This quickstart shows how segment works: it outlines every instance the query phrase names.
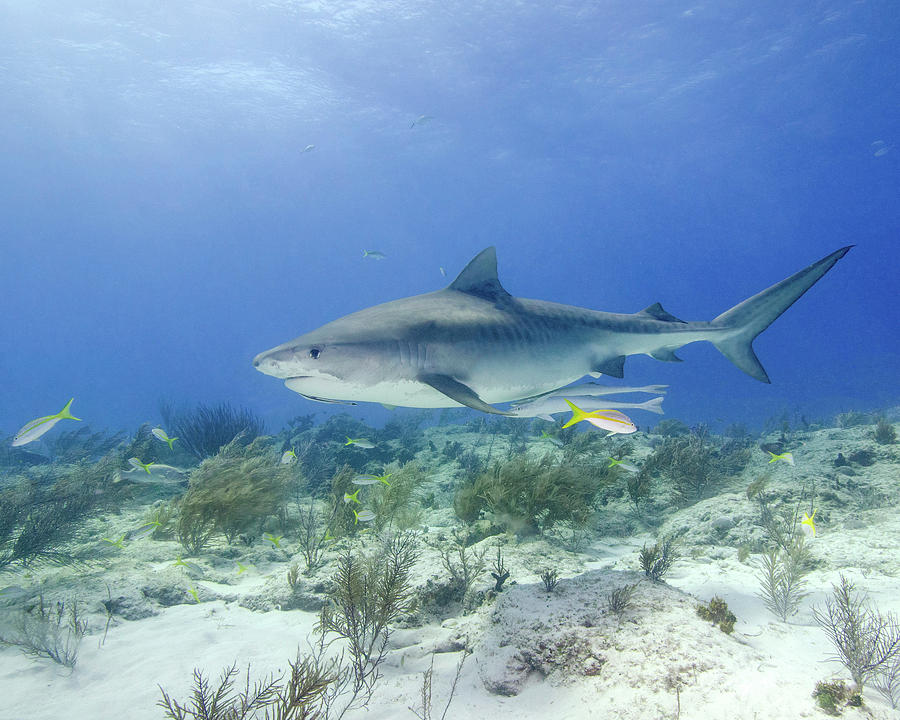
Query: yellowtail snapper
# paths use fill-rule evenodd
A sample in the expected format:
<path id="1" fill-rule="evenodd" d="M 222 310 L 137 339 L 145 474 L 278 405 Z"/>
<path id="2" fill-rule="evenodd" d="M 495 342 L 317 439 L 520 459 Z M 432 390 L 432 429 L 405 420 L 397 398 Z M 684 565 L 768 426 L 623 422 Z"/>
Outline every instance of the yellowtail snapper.
<path id="1" fill-rule="evenodd" d="M 586 412 L 568 400 L 566 400 L 573 414 L 571 419 L 563 426 L 563 430 L 579 422 L 586 421 L 598 428 L 606 430 L 611 434 L 628 434 L 636 432 L 637 428 L 631 420 L 622 413 L 614 410 L 598 410 Z"/>
<path id="2" fill-rule="evenodd" d="M 347 441 L 344 446 L 354 445 L 363 449 L 371 449 L 375 447 L 375 444 L 369 440 L 365 438 L 361 438 L 353 439 L 347 437 Z"/>
<path id="3" fill-rule="evenodd" d="M 159 427 L 151 429 L 151 434 L 158 439 L 163 442 L 167 443 L 170 449 L 174 449 L 173 446 L 174 441 L 179 438 L 175 437 L 170 438 L 167 434 L 166 431 Z"/>
<path id="4" fill-rule="evenodd" d="M 31 421 L 21 428 L 15 435 L 11 444 L 15 447 L 24 445 L 38 439 L 47 432 L 54 427 L 57 422 L 62 419 L 70 419 L 80 421 L 81 419 L 74 416 L 69 412 L 74 398 L 71 398 L 62 410 L 54 415 L 41 417 Z"/>

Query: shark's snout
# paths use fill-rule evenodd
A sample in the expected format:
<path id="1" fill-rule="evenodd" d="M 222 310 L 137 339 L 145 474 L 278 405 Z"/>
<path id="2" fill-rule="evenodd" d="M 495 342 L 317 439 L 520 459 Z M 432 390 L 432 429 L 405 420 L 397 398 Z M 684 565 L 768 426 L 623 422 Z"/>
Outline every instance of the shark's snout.
<path id="1" fill-rule="evenodd" d="M 253 366 L 262 373 L 278 377 L 286 377 L 293 374 L 289 366 L 296 363 L 296 355 L 292 350 L 279 347 L 262 352 L 253 359 Z"/>

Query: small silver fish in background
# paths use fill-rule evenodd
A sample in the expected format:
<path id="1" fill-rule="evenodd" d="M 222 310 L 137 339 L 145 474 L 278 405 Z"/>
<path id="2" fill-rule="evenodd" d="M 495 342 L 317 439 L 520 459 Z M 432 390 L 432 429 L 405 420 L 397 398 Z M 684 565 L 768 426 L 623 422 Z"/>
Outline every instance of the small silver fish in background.
<path id="1" fill-rule="evenodd" d="M 360 448 L 365 449 L 372 449 L 376 445 L 369 440 L 364 438 L 352 439 L 348 437 L 345 446 L 354 445 Z"/>
<path id="2" fill-rule="evenodd" d="M 417 126 L 423 125 L 428 122 L 434 119 L 433 116 L 422 114 L 411 123 L 410 128 L 411 130 Z"/>
<path id="3" fill-rule="evenodd" d="M 179 567 L 184 567 L 189 573 L 193 573 L 199 575 L 203 575 L 205 572 L 203 568 L 197 564 L 190 561 L 183 560 L 179 554 L 176 559 L 174 566 Z"/>
<path id="4" fill-rule="evenodd" d="M 173 446 L 174 441 L 178 439 L 177 437 L 170 438 L 165 431 L 161 427 L 156 427 L 151 430 L 151 434 L 158 439 L 163 442 L 167 443 L 170 449 L 174 449 Z"/>
<path id="5" fill-rule="evenodd" d="M 562 440 L 549 434 L 544 430 L 540 438 L 548 441 L 555 446 L 559 448 L 563 448 L 564 444 Z"/>
<path id="6" fill-rule="evenodd" d="M 310 152 L 314 150 L 316 146 L 312 144 L 308 144 L 301 152 L 302 153 L 306 153 Z"/>
<path id="7" fill-rule="evenodd" d="M 639 473 L 640 469 L 634 465 L 612 458 L 610 458 L 609 468 L 614 467 L 619 467 L 629 472 L 634 473 Z"/>
<path id="8" fill-rule="evenodd" d="M 377 250 L 365 250 L 364 248 L 363 253 L 364 253 L 363 258 L 371 258 L 377 260 L 381 260 L 386 258 L 385 254 Z"/>
<path id="9" fill-rule="evenodd" d="M 80 421 L 81 419 L 73 416 L 70 412 L 70 408 L 74 399 L 75 398 L 71 398 L 62 410 L 54 415 L 46 416 L 35 419 L 23 426 L 15 435 L 11 444 L 14 447 L 22 446 L 39 438 L 55 426 L 58 421 L 62 419 L 70 419 Z"/>
<path id="10" fill-rule="evenodd" d="M 387 473 L 382 475 L 366 474 L 357 475 L 351 482 L 354 484 L 362 486 L 373 485 L 379 482 L 390 488 L 391 484 L 386 478 L 391 477 L 392 473 Z"/>
<path id="11" fill-rule="evenodd" d="M 154 482 L 171 484 L 183 482 L 188 471 L 180 468 L 164 464 L 156 463 L 150 463 L 146 471 L 143 466 L 129 470 L 117 472 L 114 482 L 119 482 L 126 480 L 135 482 L 150 483 Z"/>
<path id="12" fill-rule="evenodd" d="M 439 267 L 439 268 L 441 275 L 445 277 L 446 276 L 446 272 L 443 266 Z"/>
<path id="13" fill-rule="evenodd" d="M 355 524 L 358 522 L 369 522 L 375 519 L 375 513 L 370 510 L 365 509 L 358 512 L 354 510 L 355 520 Z"/>
<path id="14" fill-rule="evenodd" d="M 284 452 L 281 457 L 280 464 L 286 465 L 294 463 L 297 460 L 296 453 L 291 449 Z"/>
<path id="15" fill-rule="evenodd" d="M 150 535 L 159 527 L 161 526 L 161 523 L 157 521 L 153 521 L 142 525 L 135 529 L 125 532 L 124 539 L 131 540 L 141 539 Z"/>

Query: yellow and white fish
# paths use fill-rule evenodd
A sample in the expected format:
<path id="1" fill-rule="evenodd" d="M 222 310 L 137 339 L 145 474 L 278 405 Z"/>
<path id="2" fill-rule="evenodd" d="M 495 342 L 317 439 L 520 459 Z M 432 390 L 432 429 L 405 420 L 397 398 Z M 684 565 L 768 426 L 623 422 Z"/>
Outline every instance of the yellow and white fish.
<path id="1" fill-rule="evenodd" d="M 769 461 L 770 464 L 779 461 L 779 460 L 787 462 L 789 465 L 794 466 L 795 464 L 793 456 L 791 452 L 786 452 L 779 454 L 774 453 L 770 451 L 767 451 L 771 457 Z"/>
<path id="2" fill-rule="evenodd" d="M 805 535 L 812 537 L 816 537 L 816 527 L 814 521 L 817 509 L 814 509 L 811 517 L 806 511 L 801 522 L 801 527 Z"/>
<path id="3" fill-rule="evenodd" d="M 634 433 L 637 429 L 632 420 L 622 413 L 615 410 L 607 410 L 603 409 L 586 412 L 581 409 L 568 400 L 566 400 L 573 414 L 571 419 L 563 425 L 563 430 L 579 422 L 586 421 L 598 428 L 606 430 L 611 434 L 627 434 Z"/>
<path id="4" fill-rule="evenodd" d="M 135 457 L 128 458 L 128 463 L 135 469 L 141 469 L 146 472 L 147 476 L 151 474 L 150 467 L 154 465 L 154 462 L 143 463 L 139 458 Z"/>
<path id="5" fill-rule="evenodd" d="M 344 446 L 354 445 L 363 449 L 371 449 L 375 447 L 375 444 L 371 441 L 365 438 L 352 439 L 347 436 L 347 441 Z"/>
<path id="6" fill-rule="evenodd" d="M 174 441 L 178 439 L 177 437 L 170 438 L 165 431 L 161 427 L 156 427 L 151 430 L 151 434 L 159 440 L 168 444 L 170 449 L 174 449 L 173 446 Z"/>
<path id="7" fill-rule="evenodd" d="M 54 415 L 41 417 L 31 421 L 21 428 L 15 435 L 11 444 L 15 447 L 24 445 L 38 439 L 44 434 L 54 427 L 59 420 L 63 419 L 82 420 L 70 414 L 70 408 L 74 398 L 71 398 L 62 410 Z"/>
<path id="8" fill-rule="evenodd" d="M 639 473 L 640 469 L 633 465 L 610 457 L 610 461 L 608 467 L 619 467 L 629 472 L 634 473 Z"/>
<path id="9" fill-rule="evenodd" d="M 356 524 L 359 522 L 368 522 L 374 520 L 376 516 L 374 512 L 367 509 L 365 509 L 358 512 L 354 510 L 355 519 L 354 524 Z"/>

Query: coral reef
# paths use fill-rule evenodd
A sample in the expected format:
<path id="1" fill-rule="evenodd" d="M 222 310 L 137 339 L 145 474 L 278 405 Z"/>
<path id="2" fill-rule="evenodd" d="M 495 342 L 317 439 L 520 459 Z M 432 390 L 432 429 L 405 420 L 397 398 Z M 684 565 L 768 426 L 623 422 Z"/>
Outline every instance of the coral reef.
<path id="1" fill-rule="evenodd" d="M 281 464 L 278 453 L 267 446 L 266 442 L 261 438 L 246 446 L 234 441 L 223 447 L 219 453 L 206 459 L 191 475 L 188 490 L 179 502 L 179 514 L 176 524 L 176 535 L 188 553 L 199 554 L 217 532 L 223 534 L 230 544 L 240 534 L 259 527 L 266 518 L 276 513 L 285 500 L 286 489 L 291 473 L 290 466 Z"/>
<path id="2" fill-rule="evenodd" d="M 491 469 L 479 474 L 471 485 L 465 485 L 458 490 L 453 503 L 458 516 L 465 522 L 472 522 L 483 512 L 488 513 L 508 530 L 524 535 L 535 534 L 547 530 L 557 523 L 568 521 L 585 524 L 593 511 L 592 503 L 597 492 L 609 477 L 586 466 L 573 466 L 558 461 L 547 454 L 538 460 L 523 455 L 507 462 L 495 464 Z"/>
<path id="3" fill-rule="evenodd" d="M 640 565 L 646 577 L 656 582 L 660 581 L 678 557 L 676 542 L 673 538 L 666 538 L 649 547 L 645 544 L 639 554 Z"/>
<path id="4" fill-rule="evenodd" d="M 272 675 L 251 685 L 249 666 L 246 675 L 246 680 L 243 690 L 235 692 L 234 684 L 238 676 L 236 663 L 224 669 L 217 686 L 213 688 L 202 670 L 195 668 L 193 674 L 194 686 L 190 700 L 183 703 L 173 699 L 161 686 L 162 699 L 156 704 L 165 710 L 165 717 L 171 720 L 308 720 L 327 717 L 327 692 L 330 686 L 337 681 L 339 674 L 336 663 L 322 660 L 321 656 L 303 656 L 298 654 L 296 660 L 289 662 L 291 672 L 286 682 L 283 675 Z"/>
<path id="5" fill-rule="evenodd" d="M 249 444 L 263 432 L 264 426 L 263 420 L 247 408 L 236 408 L 227 403 L 211 406 L 200 403 L 193 410 L 183 411 L 176 411 L 170 406 L 161 406 L 160 411 L 170 435 L 177 436 L 184 447 L 200 460 L 215 456 L 223 446 L 233 443 L 238 437 L 243 444 Z"/>
<path id="6" fill-rule="evenodd" d="M 832 596 L 826 599 L 824 608 L 814 608 L 814 617 L 832 642 L 836 652 L 832 659 L 840 661 L 849 672 L 860 693 L 867 682 L 893 663 L 900 654 L 900 625 L 893 614 L 882 615 L 871 603 L 865 593 L 858 592 L 853 582 L 841 574 L 839 583 L 833 586 Z"/>
<path id="7" fill-rule="evenodd" d="M 368 558 L 356 556 L 348 550 L 341 556 L 328 595 L 328 601 L 321 613 L 318 628 L 323 635 L 334 634 L 345 642 L 349 665 L 347 680 L 349 698 L 341 715 L 350 708 L 363 707 L 369 702 L 380 675 L 380 668 L 385 659 L 394 624 L 415 607 L 416 599 L 410 576 L 411 571 L 419 556 L 417 536 L 404 531 L 386 540 L 378 553 Z"/>
<path id="8" fill-rule="evenodd" d="M 698 605 L 697 610 L 698 616 L 705 620 L 709 621 L 718 626 L 723 633 L 730 634 L 733 630 L 737 618 L 729 609 L 724 600 L 718 596 L 714 596 L 706 605 Z"/>
<path id="9" fill-rule="evenodd" d="M 23 653 L 36 657 L 49 659 L 58 664 L 71 668 L 76 666 L 78 647 L 87 629 L 87 623 L 79 609 L 77 600 L 48 603 L 41 592 L 36 605 L 22 608 L 9 623 L 11 630 L 0 634 L 0 644 L 18 647 Z"/>

